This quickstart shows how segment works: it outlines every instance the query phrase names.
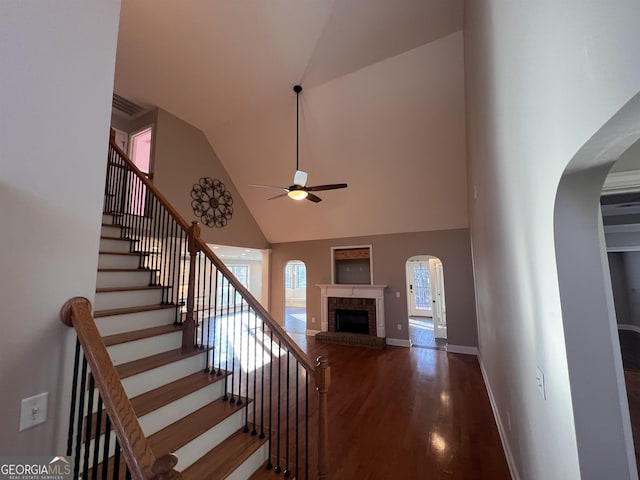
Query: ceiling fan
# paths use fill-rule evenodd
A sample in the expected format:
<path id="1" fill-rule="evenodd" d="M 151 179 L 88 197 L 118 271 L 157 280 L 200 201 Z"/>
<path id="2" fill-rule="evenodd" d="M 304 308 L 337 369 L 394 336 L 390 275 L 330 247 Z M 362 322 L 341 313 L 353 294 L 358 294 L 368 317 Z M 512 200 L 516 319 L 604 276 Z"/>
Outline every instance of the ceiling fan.
<path id="1" fill-rule="evenodd" d="M 299 170 L 299 101 L 299 96 L 302 90 L 301 85 L 296 85 L 292 88 L 296 94 L 296 170 L 293 180 L 293 184 L 287 187 L 258 184 L 250 184 L 249 186 L 282 190 L 285 192 L 268 199 L 271 200 L 287 196 L 295 200 L 302 200 L 306 199 L 316 203 L 323 200 L 311 192 L 339 189 L 346 188 L 348 185 L 344 183 L 310 186 L 306 186 L 308 174 L 306 172 Z"/>

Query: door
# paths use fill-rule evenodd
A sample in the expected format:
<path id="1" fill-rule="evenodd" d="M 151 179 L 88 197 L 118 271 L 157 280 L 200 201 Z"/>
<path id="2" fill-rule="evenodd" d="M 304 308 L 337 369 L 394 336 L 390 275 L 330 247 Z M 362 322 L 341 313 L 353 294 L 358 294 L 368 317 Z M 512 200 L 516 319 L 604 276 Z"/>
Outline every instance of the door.
<path id="1" fill-rule="evenodd" d="M 443 266 L 441 261 L 437 259 L 429 259 L 429 268 L 432 290 L 432 294 L 434 337 L 445 339 L 447 338 L 446 311 L 446 306 L 444 284 Z"/>
<path id="2" fill-rule="evenodd" d="M 426 317 L 432 316 L 432 305 L 430 279 L 429 261 L 425 260 L 411 260 L 407 262 L 407 282 L 409 305 L 409 316 Z"/>

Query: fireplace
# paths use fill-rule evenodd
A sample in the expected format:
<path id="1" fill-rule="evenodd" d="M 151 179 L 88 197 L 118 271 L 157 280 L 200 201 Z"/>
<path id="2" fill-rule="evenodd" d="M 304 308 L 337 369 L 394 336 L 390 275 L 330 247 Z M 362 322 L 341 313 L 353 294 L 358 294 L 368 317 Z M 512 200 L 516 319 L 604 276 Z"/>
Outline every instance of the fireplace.
<path id="1" fill-rule="evenodd" d="M 319 332 L 336 332 L 336 310 L 361 311 L 367 311 L 367 334 L 372 337 L 385 338 L 385 322 L 384 291 L 387 285 L 366 285 L 356 284 L 352 285 L 338 284 L 319 284 L 321 291 L 321 323 Z"/>
<path id="2" fill-rule="evenodd" d="M 376 303 L 375 299 L 367 298 L 354 298 L 328 297 L 328 330 L 331 332 L 341 332 L 358 333 L 376 336 Z"/>

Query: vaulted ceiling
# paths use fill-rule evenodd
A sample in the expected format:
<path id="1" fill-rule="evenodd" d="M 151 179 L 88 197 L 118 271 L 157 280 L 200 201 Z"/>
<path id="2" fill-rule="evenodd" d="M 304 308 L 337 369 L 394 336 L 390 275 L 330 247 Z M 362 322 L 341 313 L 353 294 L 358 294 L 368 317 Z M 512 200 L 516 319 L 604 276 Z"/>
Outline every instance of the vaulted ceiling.
<path id="1" fill-rule="evenodd" d="M 269 242 L 278 242 L 467 227 L 464 84 L 462 30 L 463 0 L 196 0 L 123 0 L 116 66 L 115 91 L 121 95 L 138 102 L 160 107 L 203 130 Z M 252 183 L 290 185 L 295 171 L 295 96 L 292 85 L 302 84 L 300 131 L 300 169 L 309 172 L 309 184 L 348 182 L 348 189 L 320 193 L 323 203 L 297 202 L 288 198 L 266 200 L 279 192 L 247 186 Z"/>

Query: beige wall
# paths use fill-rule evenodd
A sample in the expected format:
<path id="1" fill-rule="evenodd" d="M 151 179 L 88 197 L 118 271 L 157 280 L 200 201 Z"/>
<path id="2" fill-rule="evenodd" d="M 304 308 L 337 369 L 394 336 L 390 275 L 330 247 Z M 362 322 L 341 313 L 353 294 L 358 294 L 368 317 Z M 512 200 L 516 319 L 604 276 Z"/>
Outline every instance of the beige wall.
<path id="1" fill-rule="evenodd" d="M 60 322 L 60 307 L 73 296 L 94 297 L 105 173 L 105 165 L 120 1 L 88 2 L 80 0 L 62 0 L 54 2 L 5 1 L 0 8 L 0 62 L 2 66 L 0 98 L 0 252 L 2 327 L 0 342 L 0 455 L 64 455 L 70 404 L 70 387 L 73 364 L 69 362 L 74 346 L 73 331 Z M 48 421 L 19 433 L 20 399 L 48 391 Z"/>
<path id="2" fill-rule="evenodd" d="M 158 112 L 155 134 L 154 182 L 163 194 L 188 222 L 199 220 L 193 213 L 190 194 L 193 186 L 202 177 L 216 178 L 223 182 L 232 195 L 234 212 L 232 218 L 224 228 L 202 226 L 202 237 L 206 243 L 210 243 L 257 248 L 264 248 L 268 246 L 265 238 L 205 136 L 201 131 L 160 108 Z"/>
<path id="3" fill-rule="evenodd" d="M 112 126 L 128 132 L 132 132 L 148 125 L 153 126 L 151 159 L 154 176 L 153 181 L 161 192 L 188 222 L 199 220 L 193 213 L 190 194 L 193 186 L 202 176 L 220 179 L 232 194 L 234 212 L 232 218 L 224 228 L 202 226 L 202 237 L 208 243 L 212 243 L 264 249 L 268 246 L 265 238 L 210 144 L 200 130 L 161 109 L 154 110 L 132 120 L 127 120 L 112 114 Z"/>
<path id="4" fill-rule="evenodd" d="M 627 456 L 627 449 L 612 354 L 615 324 L 608 324 L 603 287 L 595 300 L 601 307 L 593 310 L 591 284 L 603 285 L 603 271 L 597 246 L 595 253 L 585 248 L 585 238 L 591 242 L 598 219 L 597 192 L 588 201 L 565 194 L 562 201 L 571 206 L 564 223 L 558 220 L 559 185 L 570 161 L 593 135 L 637 92 L 640 79 L 636 52 L 640 37 L 636 19 L 640 18 L 640 3 L 621 0 L 594 2 L 567 0 L 559 2 L 506 2 L 502 0 L 469 0 L 465 2 L 465 57 L 469 207 L 477 301 L 480 360 L 514 479 L 637 479 L 635 461 Z M 578 169 L 603 163 L 597 156 L 615 142 L 612 137 L 601 139 Z M 558 232 L 572 230 L 562 252 L 558 249 Z M 546 396 L 541 395 L 536 382 L 537 369 L 543 371 Z M 574 298 L 567 298 L 559 286 L 566 283 L 576 289 Z M 557 255 L 572 259 L 562 269 Z M 568 309 L 578 308 L 583 315 L 567 316 Z"/>
<path id="5" fill-rule="evenodd" d="M 451 344 L 465 346 L 477 346 L 476 320 L 469 233 L 467 229 L 407 233 L 276 244 L 272 244 L 271 295 L 271 311 L 275 319 L 282 322 L 284 313 L 284 268 L 288 260 L 300 260 L 306 263 L 307 271 L 307 329 L 320 330 L 320 289 L 315 285 L 331 283 L 331 246 L 372 245 L 373 283 L 389 285 L 385 292 L 385 307 L 386 333 L 388 338 L 408 339 L 408 322 L 405 266 L 408 259 L 415 255 L 434 255 L 443 261 L 447 309 L 448 339 Z M 396 297 L 396 292 L 400 292 L 400 298 Z M 401 330 L 396 327 L 399 323 Z"/>

